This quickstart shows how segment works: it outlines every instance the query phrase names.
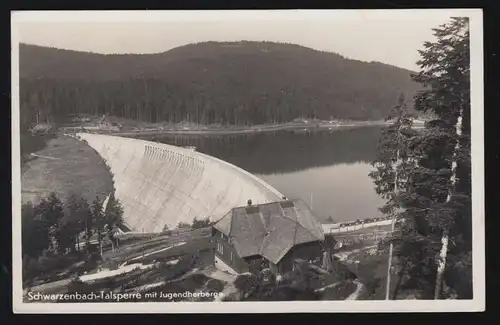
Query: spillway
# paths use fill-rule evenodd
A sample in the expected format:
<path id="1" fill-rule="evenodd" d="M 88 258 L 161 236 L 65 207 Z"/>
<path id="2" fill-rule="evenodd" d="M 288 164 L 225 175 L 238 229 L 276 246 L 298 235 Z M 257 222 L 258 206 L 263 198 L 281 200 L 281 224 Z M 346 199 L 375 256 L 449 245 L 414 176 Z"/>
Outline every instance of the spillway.
<path id="1" fill-rule="evenodd" d="M 143 140 L 98 134 L 78 133 L 77 138 L 83 140 L 100 154 L 110 168 L 113 175 L 115 190 L 115 196 L 123 204 L 125 225 L 133 231 L 143 232 L 160 232 L 166 224 L 173 229 L 181 222 L 192 223 L 193 218 L 218 220 L 234 207 L 246 205 L 249 198 L 255 204 L 267 203 L 279 200 L 283 197 L 281 193 L 257 177 L 236 166 L 211 156 L 200 153 L 194 150 Z"/>

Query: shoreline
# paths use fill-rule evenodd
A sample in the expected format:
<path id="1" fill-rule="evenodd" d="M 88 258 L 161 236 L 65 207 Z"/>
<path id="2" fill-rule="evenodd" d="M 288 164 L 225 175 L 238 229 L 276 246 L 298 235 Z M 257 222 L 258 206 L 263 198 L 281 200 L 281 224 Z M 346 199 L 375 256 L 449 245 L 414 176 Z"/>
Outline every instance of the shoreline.
<path id="1" fill-rule="evenodd" d="M 239 135 L 263 133 L 282 131 L 286 130 L 291 131 L 307 132 L 319 130 L 324 131 L 333 131 L 337 130 L 389 125 L 390 123 L 382 121 L 374 121 L 370 122 L 352 122 L 348 124 L 335 124 L 326 122 L 302 124 L 289 124 L 271 125 L 255 126 L 244 128 L 237 128 L 233 129 L 229 128 L 216 129 L 202 128 L 195 129 L 186 127 L 181 129 L 176 128 L 162 129 L 148 129 L 128 131 L 109 131 L 104 128 L 92 127 L 72 127 L 76 131 L 83 132 L 95 131 L 93 132 L 117 136 L 133 136 L 178 135 Z M 71 129 L 71 127 L 67 127 L 64 129 Z"/>

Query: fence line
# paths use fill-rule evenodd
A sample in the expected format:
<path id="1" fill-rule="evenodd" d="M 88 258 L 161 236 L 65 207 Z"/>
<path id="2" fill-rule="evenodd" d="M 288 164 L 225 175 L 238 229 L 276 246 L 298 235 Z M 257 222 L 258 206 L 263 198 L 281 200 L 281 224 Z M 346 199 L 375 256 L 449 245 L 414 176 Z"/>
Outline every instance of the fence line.
<path id="1" fill-rule="evenodd" d="M 344 244 L 351 244 L 365 240 L 378 240 L 383 239 L 389 236 L 392 232 L 390 231 L 386 231 L 382 232 L 378 232 L 361 234 L 356 235 L 344 236 L 339 236 L 334 238 L 337 242 L 338 243 L 342 242 Z"/>

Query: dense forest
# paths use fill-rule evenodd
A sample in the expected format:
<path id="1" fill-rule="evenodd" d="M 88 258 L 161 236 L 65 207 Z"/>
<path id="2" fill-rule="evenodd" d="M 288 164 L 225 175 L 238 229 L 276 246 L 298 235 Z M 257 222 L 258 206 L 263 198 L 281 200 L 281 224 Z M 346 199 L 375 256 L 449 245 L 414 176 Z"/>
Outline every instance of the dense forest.
<path id="1" fill-rule="evenodd" d="M 209 42 L 185 45 L 160 54 L 131 54 L 107 55 L 49 48 L 24 44 L 20 44 L 20 99 L 22 126 L 26 128 L 34 123 L 53 122 L 70 114 L 109 115 L 149 122 L 173 122 L 188 121 L 200 124 L 246 125 L 287 122 L 300 117 L 327 119 L 349 119 L 376 120 L 385 118 L 401 93 L 410 98 L 421 87 L 410 78 L 411 71 L 377 62 L 364 62 L 345 58 L 338 54 L 318 51 L 297 45 L 267 42 L 244 42 L 231 43 Z"/>

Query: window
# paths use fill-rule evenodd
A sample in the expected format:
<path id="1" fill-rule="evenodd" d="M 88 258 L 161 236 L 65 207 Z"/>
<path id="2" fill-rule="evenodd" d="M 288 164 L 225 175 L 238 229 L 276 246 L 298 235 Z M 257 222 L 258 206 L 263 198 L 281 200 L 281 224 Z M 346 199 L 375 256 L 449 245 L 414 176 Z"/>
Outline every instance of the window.
<path id="1" fill-rule="evenodd" d="M 233 261 L 233 252 L 230 252 L 230 260 Z"/>
<path id="2" fill-rule="evenodd" d="M 223 254 L 223 245 L 221 243 L 217 243 L 217 251 L 219 254 Z"/>

